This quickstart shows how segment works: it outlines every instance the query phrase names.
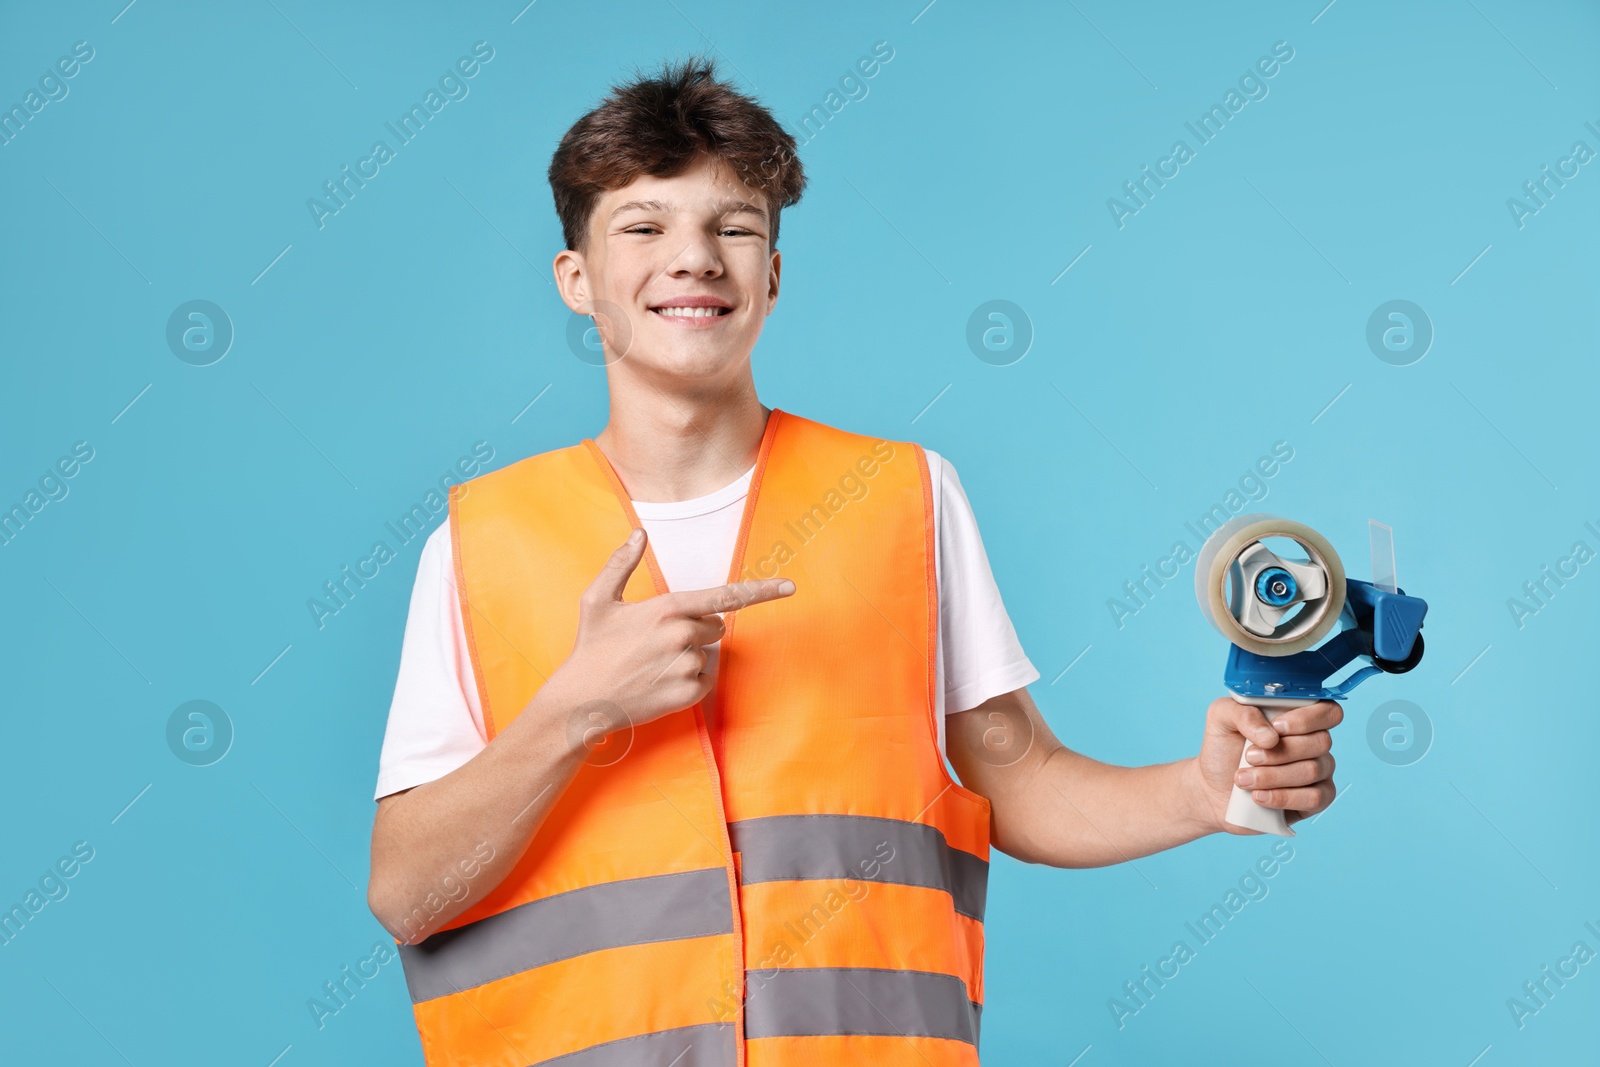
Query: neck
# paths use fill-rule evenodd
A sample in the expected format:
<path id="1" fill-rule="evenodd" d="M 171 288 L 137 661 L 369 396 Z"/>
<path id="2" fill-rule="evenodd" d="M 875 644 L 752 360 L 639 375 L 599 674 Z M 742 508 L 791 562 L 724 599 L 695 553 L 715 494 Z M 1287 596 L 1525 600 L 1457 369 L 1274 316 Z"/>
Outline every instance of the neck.
<path id="1" fill-rule="evenodd" d="M 753 381 L 747 376 L 729 388 L 715 391 L 665 393 L 652 385 L 637 389 L 620 389 L 612 382 L 610 415 L 605 428 L 593 438 L 615 470 L 632 500 L 667 503 L 706 495 L 735 481 L 754 464 L 770 412 L 757 398 Z"/>

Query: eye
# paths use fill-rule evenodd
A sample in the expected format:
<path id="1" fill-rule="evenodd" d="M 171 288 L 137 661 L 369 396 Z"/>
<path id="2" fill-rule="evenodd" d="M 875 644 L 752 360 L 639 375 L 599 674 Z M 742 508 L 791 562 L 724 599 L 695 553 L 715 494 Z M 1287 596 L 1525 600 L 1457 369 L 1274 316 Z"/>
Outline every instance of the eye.
<path id="1" fill-rule="evenodd" d="M 623 231 L 627 233 L 653 232 L 657 228 L 650 224 L 640 224 Z"/>
<path id="2" fill-rule="evenodd" d="M 735 236 L 754 236 L 753 231 L 735 227 L 727 227 L 721 232 Z"/>

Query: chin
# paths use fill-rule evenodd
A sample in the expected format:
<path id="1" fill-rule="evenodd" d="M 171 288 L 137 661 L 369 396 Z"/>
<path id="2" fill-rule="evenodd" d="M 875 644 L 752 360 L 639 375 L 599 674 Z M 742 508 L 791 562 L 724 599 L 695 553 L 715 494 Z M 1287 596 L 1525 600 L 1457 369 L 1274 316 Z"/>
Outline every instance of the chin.
<path id="1" fill-rule="evenodd" d="M 648 360 L 639 360 L 661 373 L 679 379 L 693 380 L 718 378 L 727 373 L 729 369 L 748 361 L 743 349 L 731 346 L 726 343 L 708 344 L 680 343 L 664 345 L 656 349 Z"/>
<path id="2" fill-rule="evenodd" d="M 710 381 L 727 376 L 729 372 L 746 362 L 744 357 L 722 351 L 676 351 L 669 350 L 657 352 L 647 359 L 641 359 L 634 356 L 628 357 L 639 366 L 647 367 L 656 374 L 679 381 Z"/>

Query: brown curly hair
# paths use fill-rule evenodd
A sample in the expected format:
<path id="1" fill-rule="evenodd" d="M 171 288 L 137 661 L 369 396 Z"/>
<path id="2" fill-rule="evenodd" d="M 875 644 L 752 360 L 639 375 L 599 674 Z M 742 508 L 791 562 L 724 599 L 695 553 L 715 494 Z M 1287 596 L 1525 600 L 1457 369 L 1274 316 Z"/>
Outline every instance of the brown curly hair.
<path id="1" fill-rule="evenodd" d="M 687 170 L 702 154 L 729 166 L 740 179 L 767 198 L 771 220 L 771 246 L 776 248 L 780 210 L 798 203 L 806 183 L 795 140 L 762 104 L 717 79 L 714 60 L 707 56 L 692 56 L 678 63 L 665 62 L 660 73 L 649 77 L 636 71 L 633 80 L 613 87 L 609 96 L 570 127 L 552 156 L 548 176 L 567 248 L 582 252 L 592 211 L 603 192 L 624 187 L 641 175 L 670 177 Z"/>

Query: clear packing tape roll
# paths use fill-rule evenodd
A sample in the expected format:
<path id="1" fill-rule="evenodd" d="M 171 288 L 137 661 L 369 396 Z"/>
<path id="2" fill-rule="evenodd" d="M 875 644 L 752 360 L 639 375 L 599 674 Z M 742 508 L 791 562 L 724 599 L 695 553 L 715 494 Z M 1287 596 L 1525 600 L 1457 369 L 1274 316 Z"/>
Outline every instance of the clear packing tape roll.
<path id="1" fill-rule="evenodd" d="M 1196 595 L 1205 618 L 1231 642 L 1247 651 L 1264 656 L 1287 656 L 1313 647 L 1337 626 L 1346 600 L 1345 570 L 1336 552 L 1324 537 L 1305 525 L 1265 513 L 1242 514 L 1226 522 L 1205 541 L 1195 562 Z M 1269 562 L 1273 566 L 1281 566 L 1295 577 L 1302 590 L 1318 589 L 1321 595 L 1303 600 L 1300 610 L 1282 622 L 1274 616 L 1283 614 L 1258 602 L 1244 575 L 1246 564 Z M 1308 555 L 1305 561 L 1282 559 L 1257 543 L 1268 536 L 1293 539 Z"/>

